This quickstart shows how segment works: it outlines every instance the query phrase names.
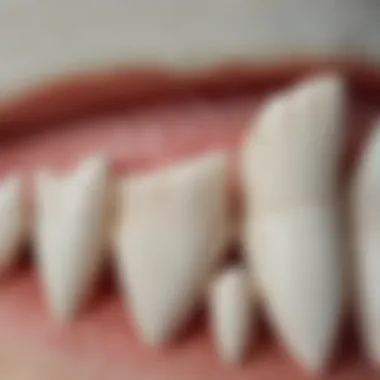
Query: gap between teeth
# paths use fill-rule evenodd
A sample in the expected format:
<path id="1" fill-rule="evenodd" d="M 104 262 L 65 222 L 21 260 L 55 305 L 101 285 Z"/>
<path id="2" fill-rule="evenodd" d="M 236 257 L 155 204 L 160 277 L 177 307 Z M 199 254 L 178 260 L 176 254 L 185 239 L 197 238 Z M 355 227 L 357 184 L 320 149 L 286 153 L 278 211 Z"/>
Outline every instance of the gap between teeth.
<path id="1" fill-rule="evenodd" d="M 346 277 L 338 201 L 337 183 L 344 119 L 344 85 L 339 77 L 331 75 L 307 80 L 271 98 L 263 107 L 255 125 L 244 140 L 241 158 L 245 216 L 236 233 L 229 216 L 228 181 L 228 154 L 216 152 L 185 163 L 173 165 L 152 173 L 114 181 L 108 158 L 99 156 L 87 159 L 70 172 L 58 174 L 42 171 L 35 175 L 35 200 L 36 208 L 33 231 L 29 231 L 36 249 L 37 262 L 47 304 L 54 317 L 63 321 L 73 320 L 83 309 L 94 291 L 106 257 L 105 250 L 112 246 L 122 296 L 143 340 L 152 345 L 164 345 L 180 332 L 200 305 L 207 298 L 211 326 L 217 349 L 224 360 L 236 364 L 244 359 L 251 340 L 255 338 L 256 304 L 258 300 L 266 310 L 269 320 L 285 347 L 295 359 L 310 372 L 318 372 L 324 369 L 332 355 L 342 316 Z M 380 156 L 378 127 L 352 182 L 350 203 L 352 211 L 355 259 L 358 263 L 358 284 L 362 314 L 363 338 L 370 356 L 376 362 L 380 362 L 380 288 L 377 283 L 380 272 L 380 207 L 377 196 L 380 175 L 376 170 Z M 16 260 L 26 233 L 26 210 L 23 197 L 21 175 L 4 181 L 0 187 L 0 273 L 8 271 Z M 219 270 L 232 236 L 239 236 L 243 244 L 244 264 Z"/>

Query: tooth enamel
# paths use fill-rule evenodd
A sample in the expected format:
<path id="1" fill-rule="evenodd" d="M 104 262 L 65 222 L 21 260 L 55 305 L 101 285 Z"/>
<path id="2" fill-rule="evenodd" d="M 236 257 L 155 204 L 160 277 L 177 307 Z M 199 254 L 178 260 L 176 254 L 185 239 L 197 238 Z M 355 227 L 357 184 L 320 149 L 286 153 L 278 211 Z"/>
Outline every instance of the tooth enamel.
<path id="1" fill-rule="evenodd" d="M 118 263 L 123 291 L 128 294 L 128 300 L 138 328 L 144 341 L 151 345 L 163 345 L 179 331 L 187 321 L 204 294 L 211 270 L 225 248 L 227 236 L 227 159 L 224 153 L 215 153 L 185 164 L 171 167 L 146 176 L 132 178 L 122 183 L 122 193 L 121 218 L 116 239 Z"/>
<path id="2" fill-rule="evenodd" d="M 352 185 L 352 211 L 355 257 L 358 290 L 361 327 L 366 353 L 375 364 L 380 365 L 380 288 L 379 284 L 380 274 L 380 159 L 380 120 L 378 120 L 368 145 L 359 163 Z"/>
<path id="3" fill-rule="evenodd" d="M 47 172 L 41 172 L 37 174 L 36 198 L 37 196 L 36 237 L 37 253 L 42 279 L 49 305 L 54 315 L 61 320 L 70 320 L 76 315 L 90 295 L 101 266 L 103 255 L 105 208 L 106 208 L 108 163 L 103 157 L 94 157 L 83 162 L 73 173 L 59 177 Z"/>
<path id="4" fill-rule="evenodd" d="M 0 185 L 0 273 L 6 272 L 14 263 L 18 256 L 20 246 L 24 237 L 26 215 L 23 201 L 22 184 L 21 178 L 15 176 L 7 179 Z"/>
<path id="5" fill-rule="evenodd" d="M 337 185 L 339 156 L 340 152 L 343 97 L 343 86 L 338 77 L 326 76 L 302 83 L 270 100 L 259 117 L 256 128 L 250 132 L 243 150 L 243 175 L 246 206 L 245 242 L 254 275 L 258 280 L 271 320 L 290 353 L 311 372 L 317 372 L 323 369 L 330 357 L 338 330 L 341 309 L 343 272 L 341 260 L 341 232 L 339 223 Z"/>
<path id="6" fill-rule="evenodd" d="M 222 359 L 230 363 L 236 363 L 240 362 L 244 359 L 246 352 L 248 343 L 251 337 L 253 318 L 253 300 L 250 294 L 248 281 L 244 269 L 237 267 L 227 269 L 214 280 L 211 286 L 210 301 L 211 324 L 217 347 Z"/>

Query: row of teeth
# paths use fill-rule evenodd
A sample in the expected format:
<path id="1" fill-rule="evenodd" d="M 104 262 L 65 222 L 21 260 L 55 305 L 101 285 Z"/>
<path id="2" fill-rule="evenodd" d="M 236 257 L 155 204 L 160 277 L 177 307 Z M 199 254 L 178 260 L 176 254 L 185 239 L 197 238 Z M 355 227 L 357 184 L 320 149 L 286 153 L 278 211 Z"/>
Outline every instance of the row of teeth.
<path id="1" fill-rule="evenodd" d="M 206 294 L 209 300 L 212 329 L 221 355 L 228 362 L 238 362 L 244 358 L 249 339 L 254 336 L 256 303 L 258 294 L 278 335 L 294 358 L 310 371 L 320 371 L 326 366 L 336 340 L 343 309 L 345 266 L 339 210 L 338 171 L 344 121 L 344 90 L 342 80 L 333 75 L 311 79 L 276 95 L 266 103 L 242 145 L 241 162 L 245 212 L 241 238 L 248 265 L 217 269 L 230 240 L 228 177 L 228 158 L 224 152 L 213 153 L 190 162 L 173 166 L 148 174 L 125 179 L 113 189 L 108 160 L 103 157 L 91 157 L 68 175 L 43 172 L 36 174 L 34 227 L 32 233 L 40 274 L 50 309 L 57 318 L 66 321 L 73 319 L 81 309 L 93 290 L 105 259 L 105 249 L 112 244 L 122 291 L 142 338 L 151 345 L 163 345 L 180 331 Z M 380 288 L 377 284 L 380 271 L 380 127 L 364 154 L 352 184 L 351 199 L 353 242 L 363 336 L 368 355 L 374 362 L 380 362 Z M 3 272 L 11 268 L 26 234 L 26 212 L 20 177 L 5 180 L 0 190 L 0 267 Z M 114 218 L 108 217 L 111 197 L 116 205 Z"/>

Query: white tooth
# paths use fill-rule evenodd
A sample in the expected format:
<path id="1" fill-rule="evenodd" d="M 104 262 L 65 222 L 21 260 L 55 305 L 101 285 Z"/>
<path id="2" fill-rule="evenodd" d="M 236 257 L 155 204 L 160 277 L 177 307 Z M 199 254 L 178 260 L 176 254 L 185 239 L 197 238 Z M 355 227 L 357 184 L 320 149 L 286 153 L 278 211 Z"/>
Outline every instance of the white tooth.
<path id="1" fill-rule="evenodd" d="M 128 294 L 128 298 L 136 323 L 144 341 L 151 345 L 162 345 L 175 335 L 183 326 L 204 294 L 210 272 L 224 249 L 228 237 L 227 228 L 227 159 L 224 153 L 215 153 L 186 164 L 171 167 L 143 177 L 130 179 L 123 184 L 122 193 L 121 218 L 117 236 L 118 262 L 123 290 Z"/>
<path id="2" fill-rule="evenodd" d="M 230 363 L 236 363 L 240 362 L 244 359 L 249 341 L 252 337 L 253 317 L 253 299 L 250 293 L 246 274 L 243 268 L 237 267 L 227 269 L 215 279 L 211 286 L 210 296 L 211 318 L 211 325 L 218 349 L 222 359 Z"/>
<path id="3" fill-rule="evenodd" d="M 359 302 L 359 313 L 363 338 L 367 355 L 375 364 L 380 365 L 380 288 L 379 284 L 380 278 L 380 120 L 378 120 L 368 145 L 359 163 L 352 185 L 352 213 L 355 257 Z"/>
<path id="4" fill-rule="evenodd" d="M 94 157 L 84 162 L 71 174 L 61 177 L 45 172 L 40 172 L 37 176 L 37 202 L 36 238 L 38 259 L 43 282 L 50 308 L 55 316 L 62 320 L 70 320 L 75 316 L 90 295 L 100 268 L 103 257 L 104 229 L 106 201 L 107 195 L 108 163 L 103 157 Z"/>
<path id="5" fill-rule="evenodd" d="M 17 176 L 6 179 L 0 186 L 0 273 L 6 272 L 14 263 L 18 256 L 19 250 L 24 238 L 25 226 L 25 220 L 26 216 L 25 211 L 25 205 L 23 201 L 22 183 L 21 178 Z"/>
<path id="6" fill-rule="evenodd" d="M 278 95 L 265 106 L 254 130 L 249 133 L 243 153 L 243 167 L 244 191 L 247 204 L 245 231 L 245 242 L 252 268 L 262 290 L 270 318 L 290 353 L 312 373 L 323 369 L 331 355 L 338 330 L 341 309 L 343 270 L 341 260 L 341 229 L 339 221 L 337 185 L 338 169 L 342 133 L 343 86 L 338 77 L 326 76 L 302 83 L 285 93 Z"/>

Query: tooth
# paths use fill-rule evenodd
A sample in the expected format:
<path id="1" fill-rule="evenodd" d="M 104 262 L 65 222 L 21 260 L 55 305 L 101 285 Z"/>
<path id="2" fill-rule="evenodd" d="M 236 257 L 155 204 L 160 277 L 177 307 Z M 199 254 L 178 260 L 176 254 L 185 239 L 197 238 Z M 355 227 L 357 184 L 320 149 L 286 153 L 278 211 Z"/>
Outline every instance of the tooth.
<path id="1" fill-rule="evenodd" d="M 6 179 L 0 186 L 0 273 L 6 272 L 15 262 L 18 256 L 20 247 L 23 241 L 25 229 L 25 206 L 23 201 L 22 184 L 22 180 L 17 175 Z"/>
<path id="2" fill-rule="evenodd" d="M 380 365 L 380 288 L 379 284 L 380 272 L 380 157 L 380 119 L 375 124 L 375 129 L 360 161 L 352 185 L 352 214 L 355 256 L 359 302 L 359 313 L 364 344 L 368 356 L 375 364 Z"/>
<path id="3" fill-rule="evenodd" d="M 163 345 L 177 334 L 190 317 L 205 291 L 210 272 L 224 250 L 228 236 L 227 215 L 227 159 L 224 153 L 215 153 L 185 164 L 170 167 L 149 175 L 133 178 L 124 182 L 122 186 L 121 219 L 117 234 L 118 262 L 122 287 L 128 298 L 136 324 L 143 340 L 153 346 Z"/>
<path id="4" fill-rule="evenodd" d="M 37 203 L 36 238 L 38 259 L 43 283 L 50 308 L 55 316 L 61 320 L 66 321 L 74 318 L 90 295 L 99 272 L 103 256 L 104 228 L 107 188 L 108 162 L 102 157 L 94 157 L 82 163 L 73 173 L 59 177 L 48 172 L 38 172 L 36 189 Z"/>
<path id="5" fill-rule="evenodd" d="M 332 353 L 338 330 L 341 310 L 343 272 L 341 260 L 341 227 L 339 222 L 337 182 L 340 150 L 342 134 L 343 85 L 338 77 L 326 76 L 303 82 L 285 93 L 279 94 L 269 101 L 262 111 L 255 130 L 251 130 L 243 149 L 243 176 L 246 205 L 245 242 L 252 268 L 262 290 L 269 316 L 286 347 L 299 363 L 312 373 L 323 370 Z"/>
<path id="6" fill-rule="evenodd" d="M 250 293 L 246 274 L 243 268 L 237 267 L 227 269 L 215 279 L 211 285 L 210 297 L 211 315 L 211 324 L 216 343 L 222 359 L 230 363 L 236 363 L 240 362 L 244 359 L 248 344 L 251 335 L 253 323 L 253 300 Z"/>

